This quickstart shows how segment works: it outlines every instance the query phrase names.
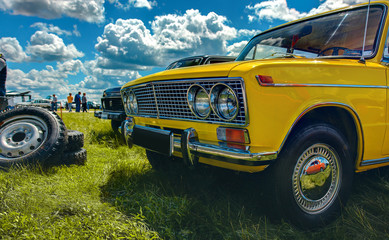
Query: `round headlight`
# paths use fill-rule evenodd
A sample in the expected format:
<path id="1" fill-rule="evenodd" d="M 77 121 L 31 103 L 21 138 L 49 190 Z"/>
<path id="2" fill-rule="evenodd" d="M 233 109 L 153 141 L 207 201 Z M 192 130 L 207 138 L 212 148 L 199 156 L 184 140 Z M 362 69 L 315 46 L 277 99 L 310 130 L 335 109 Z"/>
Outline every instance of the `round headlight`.
<path id="1" fill-rule="evenodd" d="M 221 118 L 225 120 L 232 120 L 237 116 L 238 112 L 239 105 L 237 97 L 234 91 L 228 86 L 220 83 L 216 85 L 211 89 L 210 99 L 211 97 L 211 106 L 213 110 L 219 118 Z"/>
<path id="2" fill-rule="evenodd" d="M 129 107 L 131 111 L 131 113 L 137 114 L 138 112 L 138 106 L 136 97 L 134 92 L 132 91 L 130 91 L 128 95 L 128 100 L 127 100 Z"/>
<path id="3" fill-rule="evenodd" d="M 130 106 L 128 101 L 129 97 L 128 99 L 128 94 L 129 93 L 125 92 L 123 94 L 123 100 L 124 108 L 127 113 L 127 114 L 131 114 L 131 111 Z"/>
<path id="4" fill-rule="evenodd" d="M 209 97 L 206 91 L 202 86 L 198 85 L 195 84 L 190 87 L 187 93 L 187 98 L 190 109 L 195 116 L 199 118 L 204 119 L 208 117 L 210 113 L 210 108 Z"/>

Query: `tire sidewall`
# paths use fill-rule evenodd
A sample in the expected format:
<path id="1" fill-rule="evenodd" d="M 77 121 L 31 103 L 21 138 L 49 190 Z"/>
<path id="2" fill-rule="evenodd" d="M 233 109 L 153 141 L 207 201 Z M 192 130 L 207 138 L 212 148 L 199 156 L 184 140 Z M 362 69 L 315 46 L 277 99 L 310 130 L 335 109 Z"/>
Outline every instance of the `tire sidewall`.
<path id="1" fill-rule="evenodd" d="M 61 119 L 54 113 L 38 107 L 21 107 L 11 110 L 7 111 L 0 114 L 0 122 L 6 122 L 5 125 L 0 126 L 0 130 L 1 129 L 11 123 L 12 123 L 14 119 L 18 121 L 22 120 L 21 116 L 32 116 L 39 119 L 46 124 L 47 130 L 47 137 L 38 148 L 34 151 L 26 155 L 20 157 L 8 158 L 0 155 L 0 165 L 4 166 L 8 166 L 21 163 L 28 164 L 34 164 L 38 162 L 44 163 L 49 158 L 54 158 L 63 152 L 64 147 L 67 140 L 67 131 L 65 126 Z"/>
<path id="2" fill-rule="evenodd" d="M 353 170 L 352 163 L 349 152 L 349 147 L 346 140 L 336 129 L 329 125 L 325 124 L 316 124 L 305 128 L 298 132 L 287 144 L 284 151 L 280 153 L 280 157 L 275 166 L 275 185 L 274 189 L 276 198 L 276 203 L 281 212 L 280 215 L 286 215 L 287 219 L 295 223 L 302 228 L 310 228 L 325 224 L 334 219 L 340 213 L 342 205 L 346 203 L 351 187 L 353 175 Z M 306 149 L 317 143 L 325 144 L 338 155 L 339 159 L 338 166 L 340 174 L 339 179 L 339 188 L 332 202 L 327 206 L 323 212 L 312 214 L 304 212 L 298 205 L 294 197 L 292 176 L 297 162 L 299 158 Z"/>

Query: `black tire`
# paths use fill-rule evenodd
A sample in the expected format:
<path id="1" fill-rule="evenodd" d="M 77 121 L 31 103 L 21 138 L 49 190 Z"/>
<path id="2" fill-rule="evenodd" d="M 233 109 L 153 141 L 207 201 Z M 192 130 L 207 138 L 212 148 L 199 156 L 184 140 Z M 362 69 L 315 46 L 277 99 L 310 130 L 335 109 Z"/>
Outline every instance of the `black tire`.
<path id="1" fill-rule="evenodd" d="M 81 149 L 84 145 L 84 134 L 81 132 L 74 130 L 68 130 L 68 142 L 66 145 L 65 153 L 66 152 L 70 152 L 75 151 Z"/>
<path id="2" fill-rule="evenodd" d="M 351 188 L 353 176 L 353 165 L 349 153 L 349 146 L 347 142 L 340 132 L 330 125 L 326 124 L 315 124 L 302 129 L 288 140 L 277 161 L 270 169 L 271 192 L 270 193 L 273 209 L 277 211 L 278 217 L 285 218 L 292 223 L 304 229 L 309 229 L 321 226 L 330 222 L 340 214 L 342 206 L 346 204 Z M 322 172 L 308 174 L 306 170 L 314 160 L 319 160 L 326 164 L 326 169 Z"/>
<path id="3" fill-rule="evenodd" d="M 34 164 L 38 162 L 42 164 L 58 161 L 60 155 L 64 150 L 67 139 L 67 130 L 64 123 L 56 113 L 48 111 L 42 108 L 29 106 L 27 107 L 20 107 L 0 113 L 0 121 L 2 124 L 0 127 L 0 166 L 5 167 L 9 167 L 15 164 Z"/>
<path id="4" fill-rule="evenodd" d="M 111 121 L 111 126 L 114 132 L 117 133 L 119 132 L 119 128 L 121 125 L 122 121 L 112 120 Z"/>
<path id="5" fill-rule="evenodd" d="M 76 165 L 85 165 L 85 164 L 87 160 L 87 153 L 86 149 L 81 148 L 79 150 L 71 152 L 67 152 L 63 153 L 61 161 L 62 164 L 69 165 L 75 164 Z"/>

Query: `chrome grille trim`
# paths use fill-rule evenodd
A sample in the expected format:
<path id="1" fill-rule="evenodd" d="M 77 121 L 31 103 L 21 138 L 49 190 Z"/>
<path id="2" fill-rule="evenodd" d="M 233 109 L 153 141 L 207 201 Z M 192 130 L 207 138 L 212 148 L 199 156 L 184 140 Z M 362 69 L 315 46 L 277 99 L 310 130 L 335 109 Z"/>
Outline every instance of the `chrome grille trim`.
<path id="1" fill-rule="evenodd" d="M 194 79 L 159 81 L 150 82 L 142 84 L 127 87 L 121 90 L 121 94 L 126 91 L 132 89 L 137 97 L 138 105 L 138 115 L 129 114 L 132 116 L 148 117 L 152 118 L 181 120 L 212 123 L 227 125 L 235 125 L 244 126 L 248 125 L 248 115 L 245 91 L 244 79 L 236 77 L 237 78 L 218 78 Z M 237 116 L 234 120 L 229 121 L 218 118 L 212 111 L 208 118 L 204 119 L 197 118 L 191 111 L 187 103 L 187 91 L 192 84 L 198 84 L 204 87 L 209 95 L 210 89 L 217 83 L 224 83 L 231 87 L 236 93 L 239 103 L 239 112 Z"/>

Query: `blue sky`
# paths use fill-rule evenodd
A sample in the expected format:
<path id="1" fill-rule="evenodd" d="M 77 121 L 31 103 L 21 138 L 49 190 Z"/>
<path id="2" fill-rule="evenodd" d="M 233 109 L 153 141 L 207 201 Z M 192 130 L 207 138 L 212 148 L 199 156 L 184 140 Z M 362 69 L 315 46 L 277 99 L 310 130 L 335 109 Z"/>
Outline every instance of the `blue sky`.
<path id="1" fill-rule="evenodd" d="M 271 27 L 306 16 L 363 2 L 366 0 L 319 0 L 301 1 L 279 0 L 243 0 L 237 1 L 215 0 L 178 1 L 172 0 L 22 0 L 0 0 L 0 17 L 2 24 L 0 39 L 0 51 L 7 57 L 8 69 L 7 89 L 20 91 L 31 90 L 35 98 L 45 97 L 54 93 L 64 100 L 69 93 L 86 92 L 91 100 L 99 100 L 104 89 L 121 85 L 133 79 L 163 70 L 169 63 L 180 58 L 199 54 L 237 55 L 251 37 Z"/>

